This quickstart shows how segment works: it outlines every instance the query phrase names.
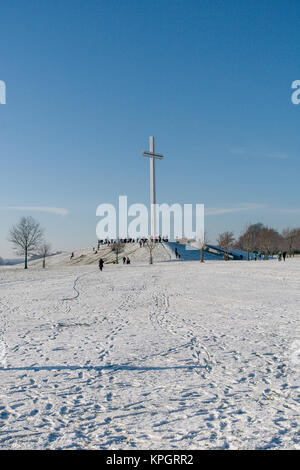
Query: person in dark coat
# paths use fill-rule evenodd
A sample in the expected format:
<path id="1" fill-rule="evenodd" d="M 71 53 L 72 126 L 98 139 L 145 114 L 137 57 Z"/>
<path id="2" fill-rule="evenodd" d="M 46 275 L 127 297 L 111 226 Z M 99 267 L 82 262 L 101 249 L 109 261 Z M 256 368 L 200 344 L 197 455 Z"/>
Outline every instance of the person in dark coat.
<path id="1" fill-rule="evenodd" d="M 103 259 L 101 257 L 99 260 L 99 267 L 100 271 L 102 271 L 104 263 Z"/>

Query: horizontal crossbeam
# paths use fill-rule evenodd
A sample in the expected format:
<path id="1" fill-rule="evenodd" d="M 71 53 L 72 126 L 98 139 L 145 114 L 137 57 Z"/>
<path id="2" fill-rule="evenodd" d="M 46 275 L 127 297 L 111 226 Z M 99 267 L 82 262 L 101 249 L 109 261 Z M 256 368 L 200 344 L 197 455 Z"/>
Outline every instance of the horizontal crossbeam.
<path id="1" fill-rule="evenodd" d="M 145 151 L 142 153 L 144 157 L 150 157 L 159 159 L 163 159 L 164 158 L 163 155 L 159 154 L 152 153 L 150 152 Z"/>

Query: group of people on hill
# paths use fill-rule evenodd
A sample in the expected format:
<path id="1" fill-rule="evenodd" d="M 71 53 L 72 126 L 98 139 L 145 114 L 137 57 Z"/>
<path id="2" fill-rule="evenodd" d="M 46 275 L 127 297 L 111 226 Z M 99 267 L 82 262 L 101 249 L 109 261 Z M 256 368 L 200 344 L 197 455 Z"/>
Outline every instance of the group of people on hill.
<path id="1" fill-rule="evenodd" d="M 122 238 L 117 240 L 111 239 L 98 239 L 97 246 L 97 250 L 99 250 L 100 246 L 103 245 L 111 245 L 117 242 L 124 243 L 122 244 L 129 243 L 139 243 L 140 247 L 145 245 L 146 242 L 150 241 L 155 243 L 168 242 L 168 237 L 163 237 L 163 239 L 160 235 L 156 237 L 151 237 L 148 239 L 147 237 L 137 238 Z"/>
<path id="2" fill-rule="evenodd" d="M 257 259 L 264 259 L 265 256 L 264 253 L 260 252 L 259 253 L 255 252 L 254 253 L 254 260 L 257 261 Z"/>
<path id="3" fill-rule="evenodd" d="M 136 240 L 132 238 L 124 239 L 123 238 L 121 239 L 116 240 L 112 239 L 99 239 L 97 243 L 97 248 L 99 251 L 100 246 L 105 245 L 109 246 L 114 244 L 118 242 L 123 244 L 128 243 L 133 243 L 138 242 L 138 239 Z"/>
<path id="4" fill-rule="evenodd" d="M 100 271 L 104 270 L 103 269 L 104 264 L 104 260 L 101 258 L 100 258 L 98 263 Z M 122 260 L 123 260 L 123 265 L 127 264 L 128 266 L 130 263 L 130 258 L 124 256 Z"/>
<path id="5" fill-rule="evenodd" d="M 256 262 L 258 258 L 260 260 L 264 259 L 267 259 L 265 253 L 263 252 L 259 252 L 261 253 L 254 252 L 254 259 Z M 277 255 L 278 261 L 281 261 L 283 258 L 283 261 L 285 261 L 287 256 L 287 252 L 285 251 L 279 251 Z M 272 253 L 268 252 L 268 256 L 271 256 L 271 254 Z"/>

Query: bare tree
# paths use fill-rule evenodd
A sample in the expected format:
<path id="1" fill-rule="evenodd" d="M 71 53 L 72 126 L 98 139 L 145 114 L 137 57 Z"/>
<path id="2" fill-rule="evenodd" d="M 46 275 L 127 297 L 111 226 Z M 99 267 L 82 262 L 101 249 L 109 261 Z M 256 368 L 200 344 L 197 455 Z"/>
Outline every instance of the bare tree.
<path id="1" fill-rule="evenodd" d="M 300 241 L 300 229 L 298 228 L 293 229 L 287 228 L 283 230 L 282 235 L 283 238 L 287 249 L 291 258 L 293 256 L 296 249 L 298 250 L 299 249 Z"/>
<path id="2" fill-rule="evenodd" d="M 234 234 L 235 233 L 231 232 L 227 231 L 228 232 L 221 233 L 219 236 L 217 240 L 218 246 L 220 246 L 225 252 L 225 257 L 226 261 L 228 259 L 228 255 L 229 249 L 233 247 L 235 241 Z"/>
<path id="3" fill-rule="evenodd" d="M 199 241 L 200 241 L 200 262 L 204 263 L 204 252 L 206 248 L 206 246 L 209 240 L 208 239 L 207 231 L 204 231 L 204 233 L 202 237 Z"/>
<path id="4" fill-rule="evenodd" d="M 124 248 L 124 244 L 119 241 L 115 241 L 111 246 L 111 251 L 115 253 L 116 259 L 116 264 L 118 264 L 119 260 L 119 254 L 123 252 Z"/>
<path id="5" fill-rule="evenodd" d="M 42 241 L 43 235 L 43 231 L 40 226 L 39 222 L 29 216 L 30 217 L 22 217 L 20 221 L 17 225 L 13 226 L 10 231 L 9 240 L 14 246 L 16 253 L 21 256 L 24 256 L 24 268 L 27 269 L 28 267 L 28 256 L 36 251 L 39 247 Z"/>
<path id="6" fill-rule="evenodd" d="M 278 250 L 282 242 L 282 239 L 278 232 L 272 228 L 267 227 L 263 227 L 263 229 L 259 231 L 258 237 L 258 241 L 260 248 L 262 248 L 265 254 L 265 259 L 269 259 L 269 256 L 274 253 L 274 251 Z"/>
<path id="7" fill-rule="evenodd" d="M 201 237 L 194 243 L 192 245 L 200 249 L 200 262 L 204 263 L 204 252 L 206 248 L 208 241 L 207 231 L 204 231 L 204 232 Z"/>
<path id="8" fill-rule="evenodd" d="M 149 251 L 149 264 L 153 264 L 153 250 L 156 248 L 157 244 L 151 240 L 146 242 L 146 245 Z"/>
<path id="9" fill-rule="evenodd" d="M 42 263 L 43 268 L 45 268 L 46 262 L 46 256 L 47 258 L 50 254 L 51 250 L 51 246 L 49 243 L 45 242 L 39 247 L 38 254 L 42 257 L 43 261 L 43 265 Z"/>
<path id="10" fill-rule="evenodd" d="M 257 243 L 258 241 L 258 235 L 260 231 L 264 228 L 263 224 L 259 223 L 255 223 L 257 224 L 249 224 L 247 225 L 237 241 L 235 245 L 235 247 L 241 250 L 243 250 L 247 252 L 247 259 L 249 262 L 250 258 L 250 252 L 258 249 Z"/>

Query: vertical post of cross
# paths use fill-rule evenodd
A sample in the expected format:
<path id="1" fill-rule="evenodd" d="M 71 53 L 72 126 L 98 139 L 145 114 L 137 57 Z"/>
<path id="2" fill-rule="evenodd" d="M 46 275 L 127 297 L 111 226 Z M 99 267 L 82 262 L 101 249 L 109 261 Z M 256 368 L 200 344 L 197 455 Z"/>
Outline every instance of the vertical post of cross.
<path id="1" fill-rule="evenodd" d="M 151 222 L 151 237 L 155 238 L 156 234 L 156 197 L 155 174 L 155 159 L 164 159 L 163 155 L 155 153 L 155 141 L 153 136 L 150 136 L 150 152 L 143 151 L 143 156 L 150 158 L 150 200 Z"/>
<path id="2" fill-rule="evenodd" d="M 151 220 L 151 236 L 154 238 L 156 235 L 156 225 L 155 227 L 156 219 L 155 206 L 156 202 L 156 198 L 155 177 L 155 159 L 152 157 L 150 157 L 150 198 Z M 154 154 L 155 150 L 154 136 L 150 136 L 150 153 Z"/>
<path id="3" fill-rule="evenodd" d="M 0 80 L 0 104 L 6 104 L 6 85 L 4 81 Z"/>

